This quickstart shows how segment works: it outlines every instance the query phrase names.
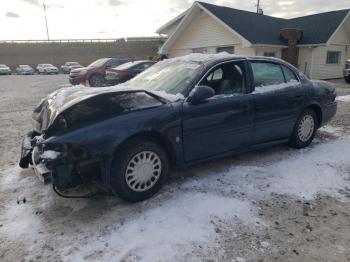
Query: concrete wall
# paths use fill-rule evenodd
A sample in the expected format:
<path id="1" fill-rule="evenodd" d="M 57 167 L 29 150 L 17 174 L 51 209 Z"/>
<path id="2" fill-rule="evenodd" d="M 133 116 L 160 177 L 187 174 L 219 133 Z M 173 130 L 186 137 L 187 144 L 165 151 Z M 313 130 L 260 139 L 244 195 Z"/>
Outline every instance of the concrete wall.
<path id="1" fill-rule="evenodd" d="M 85 66 L 89 64 L 93 61 L 103 57 L 112 57 L 121 58 L 142 59 L 151 56 L 156 56 L 160 47 L 161 47 L 164 42 L 163 40 L 147 40 L 149 41 L 138 40 L 129 41 L 125 42 L 123 38 L 114 42 L 72 42 L 50 43 L 0 43 L 0 64 L 6 64 L 13 69 L 19 64 L 26 64 L 35 65 L 41 63 L 50 63 L 54 65 L 59 66 L 68 61 L 76 61 Z"/>

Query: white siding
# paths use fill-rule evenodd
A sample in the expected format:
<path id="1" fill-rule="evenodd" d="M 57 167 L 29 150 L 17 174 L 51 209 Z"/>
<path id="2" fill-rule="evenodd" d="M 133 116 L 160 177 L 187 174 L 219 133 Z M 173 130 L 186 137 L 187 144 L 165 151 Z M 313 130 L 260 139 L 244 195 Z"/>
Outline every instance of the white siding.
<path id="1" fill-rule="evenodd" d="M 169 53 L 171 57 L 192 53 L 192 50 L 196 48 L 203 48 L 205 53 L 216 53 L 216 48 L 222 46 L 235 46 L 235 54 L 242 54 L 237 50 L 248 52 L 244 54 L 250 54 L 251 50 L 248 48 L 242 48 L 241 41 L 239 37 L 234 35 L 234 33 L 225 28 L 225 27 L 215 20 L 205 12 L 201 12 L 196 16 L 185 30 L 177 40 L 175 41 L 170 50 Z"/>
<path id="2" fill-rule="evenodd" d="M 350 17 L 343 26 L 342 25 L 332 38 L 329 46 L 318 47 L 314 49 L 314 62 L 312 68 L 312 77 L 318 79 L 322 79 L 339 78 L 343 77 L 343 70 L 345 65 L 345 61 L 350 58 L 350 25 L 349 23 Z M 327 56 L 327 51 L 336 51 L 341 52 L 341 56 L 339 64 L 326 64 Z"/>
<path id="3" fill-rule="evenodd" d="M 312 67 L 312 78 L 317 79 L 324 79 L 339 78 L 343 77 L 343 70 L 345 65 L 346 55 L 345 56 L 346 50 L 346 46 L 342 45 L 329 45 L 331 46 L 318 47 L 314 49 L 314 59 Z M 327 56 L 327 52 L 330 51 L 337 51 L 341 52 L 341 56 L 340 63 L 338 64 L 326 64 Z"/>
<path id="4" fill-rule="evenodd" d="M 301 47 L 303 48 L 299 48 L 298 66 L 299 70 L 300 70 L 304 73 L 309 77 L 311 77 L 310 73 L 311 67 L 312 53 L 312 49 L 308 47 Z"/>
<path id="5" fill-rule="evenodd" d="M 277 58 L 281 58 L 282 56 L 282 49 L 277 47 L 263 46 L 258 46 L 256 47 L 255 48 L 255 55 L 259 56 L 263 56 L 265 52 L 271 52 L 275 53 L 275 57 Z"/>

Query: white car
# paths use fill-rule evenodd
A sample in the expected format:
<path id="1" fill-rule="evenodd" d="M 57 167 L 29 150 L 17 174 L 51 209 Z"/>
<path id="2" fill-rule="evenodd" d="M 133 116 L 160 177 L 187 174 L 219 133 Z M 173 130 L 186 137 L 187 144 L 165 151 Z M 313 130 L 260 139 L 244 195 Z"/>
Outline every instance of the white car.
<path id="1" fill-rule="evenodd" d="M 51 64 L 38 64 L 36 68 L 37 72 L 40 74 L 58 74 L 59 72 L 58 68 L 54 66 Z"/>
<path id="2" fill-rule="evenodd" d="M 27 65 L 18 65 L 17 69 L 16 67 L 17 74 L 22 75 L 30 75 L 34 74 L 34 70 L 31 66 Z"/>
<path id="3" fill-rule="evenodd" d="M 80 68 L 84 67 L 77 62 L 66 62 L 65 64 L 61 66 L 61 69 L 63 73 L 68 74 L 69 74 L 71 70 L 79 68 Z"/>
<path id="4" fill-rule="evenodd" d="M 0 75 L 11 75 L 11 73 L 12 73 L 10 68 L 4 64 L 0 64 Z"/>

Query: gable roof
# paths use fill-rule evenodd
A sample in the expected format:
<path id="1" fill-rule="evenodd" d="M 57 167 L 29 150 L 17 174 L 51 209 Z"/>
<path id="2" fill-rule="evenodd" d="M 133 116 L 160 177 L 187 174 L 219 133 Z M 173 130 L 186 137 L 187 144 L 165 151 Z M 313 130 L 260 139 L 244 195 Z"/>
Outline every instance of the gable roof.
<path id="1" fill-rule="evenodd" d="M 298 44 L 303 45 L 326 44 L 338 28 L 343 22 L 349 13 L 350 9 L 347 9 L 311 15 L 290 19 L 279 18 L 247 11 L 201 2 L 194 2 L 206 11 L 220 20 L 228 27 L 253 44 L 282 45 L 286 44 L 280 40 L 280 29 L 287 28 L 295 28 L 303 30 L 303 36 L 301 40 Z"/>

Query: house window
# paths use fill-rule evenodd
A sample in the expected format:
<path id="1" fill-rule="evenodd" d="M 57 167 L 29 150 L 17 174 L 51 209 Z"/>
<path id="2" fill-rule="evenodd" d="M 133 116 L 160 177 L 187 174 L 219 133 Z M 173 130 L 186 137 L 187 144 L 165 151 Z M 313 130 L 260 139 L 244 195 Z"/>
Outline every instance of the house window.
<path id="1" fill-rule="evenodd" d="M 218 47 L 216 51 L 218 52 L 216 53 L 226 52 L 230 54 L 234 54 L 234 46 L 226 46 L 224 47 Z"/>
<path id="2" fill-rule="evenodd" d="M 205 53 L 205 49 L 203 48 L 194 48 L 193 50 L 192 48 L 192 53 Z"/>
<path id="3" fill-rule="evenodd" d="M 273 52 L 265 52 L 264 51 L 263 56 L 270 57 L 275 57 L 275 53 Z"/>
<path id="4" fill-rule="evenodd" d="M 340 63 L 341 53 L 342 52 L 332 51 L 328 51 L 327 53 L 327 57 L 326 64 L 338 64 Z"/>

